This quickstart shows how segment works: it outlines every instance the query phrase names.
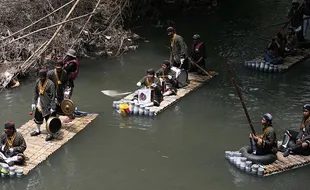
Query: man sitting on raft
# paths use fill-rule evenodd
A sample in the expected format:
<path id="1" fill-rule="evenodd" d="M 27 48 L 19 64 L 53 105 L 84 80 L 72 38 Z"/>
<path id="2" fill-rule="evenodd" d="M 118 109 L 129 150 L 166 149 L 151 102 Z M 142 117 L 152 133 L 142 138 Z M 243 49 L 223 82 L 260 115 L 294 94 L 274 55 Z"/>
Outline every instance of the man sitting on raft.
<path id="1" fill-rule="evenodd" d="M 286 43 L 285 52 L 290 52 L 294 51 L 294 50 L 296 47 L 296 42 L 295 31 L 292 29 L 291 28 L 289 32 L 286 36 Z"/>
<path id="2" fill-rule="evenodd" d="M 176 74 L 175 72 L 171 70 L 171 66 L 170 61 L 166 60 L 165 60 L 160 70 L 157 71 L 156 76 L 161 79 L 161 80 L 164 84 L 163 96 L 176 95 L 177 91 L 177 87 L 178 83 L 176 78 Z"/>
<path id="3" fill-rule="evenodd" d="M 154 89 L 154 94 L 153 105 L 155 106 L 159 106 L 161 101 L 162 101 L 162 95 L 161 91 L 162 87 L 161 88 L 160 80 L 159 79 L 155 77 L 155 71 L 152 69 L 148 69 L 147 72 L 147 76 L 146 76 L 140 80 L 137 84 L 137 86 L 145 86 L 143 87 Z M 135 97 L 137 100 L 138 96 L 138 95 L 136 95 Z"/>
<path id="4" fill-rule="evenodd" d="M 296 132 L 292 130 L 286 131 L 282 144 L 280 148 L 287 148 L 283 154 L 284 157 L 287 157 L 291 153 L 299 154 L 304 155 L 310 155 L 310 108 L 310 104 L 307 104 L 303 106 L 303 118 L 299 133 Z"/>
<path id="5" fill-rule="evenodd" d="M 262 127 L 263 132 L 262 135 L 258 136 L 254 135 L 255 134 L 250 134 L 250 139 L 251 147 L 253 151 L 253 154 L 260 155 L 272 154 L 276 154 L 277 152 L 277 140 L 275 131 L 272 126 L 272 118 L 271 114 L 267 113 L 263 115 L 263 119 L 261 121 L 263 128 Z"/>
<path id="6" fill-rule="evenodd" d="M 17 132 L 14 123 L 10 121 L 11 122 L 7 122 L 4 126 L 4 132 L 1 134 L 0 139 L 0 148 L 1 146 L 0 155 L 0 162 L 2 162 L 6 163 L 10 166 L 12 166 L 15 164 L 23 164 L 25 159 L 25 158 L 24 154 L 23 154 L 27 147 L 26 142 L 23 137 L 21 133 Z"/>
<path id="7" fill-rule="evenodd" d="M 272 41 L 269 43 L 268 48 L 268 52 L 264 54 L 264 57 L 265 61 L 270 62 L 272 64 L 281 64 L 283 63 L 283 59 L 282 54 L 284 53 L 283 49 L 282 40 L 284 39 L 278 37 L 276 40 L 276 38 L 272 38 Z"/>

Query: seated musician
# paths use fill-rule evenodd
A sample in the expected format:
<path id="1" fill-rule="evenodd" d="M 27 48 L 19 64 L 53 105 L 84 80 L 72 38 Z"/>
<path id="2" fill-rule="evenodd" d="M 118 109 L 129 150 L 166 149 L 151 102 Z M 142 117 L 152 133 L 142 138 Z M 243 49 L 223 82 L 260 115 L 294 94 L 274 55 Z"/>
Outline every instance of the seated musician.
<path id="1" fill-rule="evenodd" d="M 279 35 L 275 38 L 272 38 L 272 40 L 268 45 L 268 52 L 264 54 L 264 57 L 265 61 L 269 62 L 273 64 L 281 64 L 283 63 L 284 51 L 285 44 L 283 44 L 283 40 L 280 36 L 283 34 L 277 34 Z"/>
<path id="2" fill-rule="evenodd" d="M 284 157 L 287 157 L 291 153 L 299 154 L 304 155 L 310 155 L 310 104 L 307 104 L 303 106 L 303 118 L 302 123 L 300 129 L 298 133 L 291 130 L 287 131 L 285 135 L 284 134 L 284 139 L 282 143 L 281 148 L 287 148 L 283 154 Z"/>
<path id="3" fill-rule="evenodd" d="M 47 78 L 51 80 L 54 83 L 56 91 L 56 112 L 55 111 L 52 115 L 52 116 L 56 116 L 56 113 L 59 115 L 64 115 L 60 105 L 61 103 L 64 99 L 64 91 L 68 81 L 67 73 L 63 68 L 63 62 L 62 60 L 58 60 L 56 63 L 56 65 L 55 69 L 51 70 L 47 73 Z"/>
<path id="4" fill-rule="evenodd" d="M 276 154 L 277 152 L 277 143 L 276 134 L 272 126 L 272 118 L 271 114 L 267 113 L 266 114 L 265 113 L 261 122 L 262 124 L 263 129 L 262 127 L 263 132 L 262 135 L 258 136 L 254 135 L 255 134 L 250 134 L 250 141 L 253 152 L 253 154 L 260 155 L 272 154 Z"/>
<path id="5" fill-rule="evenodd" d="M 140 80 L 137 84 L 138 87 L 143 86 L 147 88 L 154 89 L 154 94 L 153 105 L 155 106 L 159 106 L 161 101 L 162 101 L 161 85 L 159 79 L 155 77 L 155 71 L 152 69 L 148 69 L 147 72 L 147 76 L 146 76 Z M 136 99 L 138 95 L 136 95 L 135 97 Z"/>
<path id="6" fill-rule="evenodd" d="M 286 43 L 285 52 L 292 52 L 292 49 L 293 51 L 295 47 L 296 49 L 296 42 L 295 31 L 292 29 L 291 28 L 289 32 L 286 36 Z"/>
<path id="7" fill-rule="evenodd" d="M 23 164 L 25 160 L 25 158 L 24 154 L 23 154 L 27 147 L 26 142 L 23 137 L 21 133 L 17 132 L 14 123 L 10 121 L 11 122 L 7 122 L 4 126 L 4 131 L 0 136 L 0 144 L 1 148 L 0 153 L 0 162 L 2 162 L 6 163 L 10 166 L 12 166 L 15 164 Z"/>
<path id="8" fill-rule="evenodd" d="M 177 86 L 178 82 L 177 81 L 175 72 L 171 70 L 171 65 L 169 61 L 167 60 L 165 60 L 160 70 L 158 72 L 157 70 L 156 76 L 161 79 L 161 81 L 165 84 L 161 86 L 163 86 L 164 90 L 162 90 L 163 94 L 163 96 L 176 95 L 177 93 Z"/>

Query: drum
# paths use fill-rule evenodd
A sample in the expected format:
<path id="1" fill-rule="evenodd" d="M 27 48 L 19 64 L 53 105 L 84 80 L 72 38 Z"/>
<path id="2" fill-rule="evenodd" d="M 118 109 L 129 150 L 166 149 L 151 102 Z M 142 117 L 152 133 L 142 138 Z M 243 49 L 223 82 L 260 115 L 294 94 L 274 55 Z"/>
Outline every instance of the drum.
<path id="1" fill-rule="evenodd" d="M 47 120 L 46 125 L 46 129 L 49 134 L 54 134 L 58 132 L 61 128 L 62 127 L 62 123 L 60 119 L 56 117 L 51 117 Z"/>
<path id="2" fill-rule="evenodd" d="M 187 71 L 183 70 L 185 69 L 180 69 L 176 67 L 171 67 L 171 70 L 175 72 L 176 73 L 176 77 L 178 84 L 178 88 L 181 88 L 187 85 L 188 78 L 188 74 Z"/>
<path id="3" fill-rule="evenodd" d="M 138 92 L 138 100 L 139 104 L 144 104 L 152 102 L 154 98 L 154 89 L 139 89 Z"/>

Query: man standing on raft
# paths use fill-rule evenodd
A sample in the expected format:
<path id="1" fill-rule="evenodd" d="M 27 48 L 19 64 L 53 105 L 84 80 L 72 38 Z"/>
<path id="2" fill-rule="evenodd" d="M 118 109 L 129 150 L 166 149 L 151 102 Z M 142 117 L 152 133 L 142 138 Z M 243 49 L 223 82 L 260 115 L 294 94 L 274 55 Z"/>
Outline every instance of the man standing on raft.
<path id="1" fill-rule="evenodd" d="M 187 52 L 187 46 L 185 42 L 184 41 L 183 37 L 182 37 L 179 35 L 177 35 L 175 29 L 172 27 L 168 27 L 167 29 L 168 35 L 171 39 L 170 48 L 170 62 L 172 65 L 173 66 L 178 68 L 182 68 L 187 71 L 189 68 Z"/>
<path id="2" fill-rule="evenodd" d="M 39 78 L 36 82 L 33 93 L 33 102 L 31 106 L 32 110 L 35 110 L 34 117 L 34 121 L 37 125 L 37 129 L 31 133 L 29 134 L 32 136 L 37 136 L 41 134 L 40 128 L 43 123 L 44 118 L 47 121 L 52 113 L 54 113 L 56 108 L 55 105 L 55 86 L 53 82 L 47 78 L 47 70 L 45 69 L 41 69 L 39 73 Z M 49 141 L 53 138 L 52 134 L 47 134 L 46 139 L 44 140 Z"/>

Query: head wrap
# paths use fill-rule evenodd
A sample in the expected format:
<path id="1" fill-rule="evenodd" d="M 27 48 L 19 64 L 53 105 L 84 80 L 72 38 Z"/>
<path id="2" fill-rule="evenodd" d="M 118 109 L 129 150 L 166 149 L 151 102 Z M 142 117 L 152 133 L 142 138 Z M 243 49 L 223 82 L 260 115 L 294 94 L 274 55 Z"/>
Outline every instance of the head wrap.
<path id="1" fill-rule="evenodd" d="M 164 60 L 163 62 L 164 66 L 165 64 L 168 68 L 171 64 L 169 60 L 168 60 Z"/>
<path id="2" fill-rule="evenodd" d="M 62 59 L 60 59 L 56 61 L 56 67 L 61 67 L 62 68 L 64 64 Z"/>
<path id="3" fill-rule="evenodd" d="M 47 70 L 45 69 L 41 69 L 39 72 L 39 77 L 47 77 Z"/>
<path id="4" fill-rule="evenodd" d="M 272 124 L 272 120 L 273 118 L 271 114 L 267 113 L 263 115 L 263 117 L 267 122 L 267 124 L 271 125 Z"/>
<path id="5" fill-rule="evenodd" d="M 193 37 L 193 39 L 197 40 L 200 39 L 200 35 L 199 34 L 195 34 Z"/>
<path id="6" fill-rule="evenodd" d="M 303 110 L 305 110 L 310 111 L 310 104 L 306 104 L 303 106 Z"/>
<path id="7" fill-rule="evenodd" d="M 169 33 L 171 32 L 175 32 L 175 29 L 172 27 L 168 27 L 166 31 Z"/>
<path id="8" fill-rule="evenodd" d="M 15 129 L 15 126 L 14 122 L 10 121 L 8 122 L 4 125 L 5 130 L 6 129 Z"/>

